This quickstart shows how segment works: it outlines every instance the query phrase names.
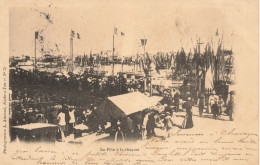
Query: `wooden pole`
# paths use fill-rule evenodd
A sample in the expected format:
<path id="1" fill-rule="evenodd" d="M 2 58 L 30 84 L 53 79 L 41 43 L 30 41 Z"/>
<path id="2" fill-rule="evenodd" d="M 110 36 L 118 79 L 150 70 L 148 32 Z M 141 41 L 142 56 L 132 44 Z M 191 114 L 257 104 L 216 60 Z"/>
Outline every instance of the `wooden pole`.
<path id="1" fill-rule="evenodd" d="M 35 51 L 34 64 L 34 71 L 36 71 L 36 35 L 35 35 L 34 39 L 35 37 Z M 37 38 L 38 36 L 38 31 L 37 33 Z M 36 32 L 34 33 L 36 34 Z"/>
<path id="2" fill-rule="evenodd" d="M 152 96 L 152 79 L 151 70 L 149 68 L 150 80 L 150 96 Z"/>
<path id="3" fill-rule="evenodd" d="M 112 76 L 114 76 L 114 49 L 115 51 L 114 46 L 114 33 L 113 36 L 113 49 L 112 53 L 113 51 L 112 56 Z"/>

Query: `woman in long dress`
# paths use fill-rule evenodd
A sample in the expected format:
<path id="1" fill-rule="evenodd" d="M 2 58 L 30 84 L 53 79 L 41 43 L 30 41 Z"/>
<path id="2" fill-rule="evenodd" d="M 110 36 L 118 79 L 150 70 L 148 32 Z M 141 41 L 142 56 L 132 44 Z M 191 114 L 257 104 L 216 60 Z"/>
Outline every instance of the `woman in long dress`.
<path id="1" fill-rule="evenodd" d="M 192 106 L 193 104 L 191 100 L 191 99 L 190 95 L 187 99 L 189 101 L 187 101 L 183 104 L 183 108 L 186 109 L 186 115 L 182 124 L 182 128 L 186 129 L 191 128 L 195 125 L 193 125 L 192 114 Z"/>

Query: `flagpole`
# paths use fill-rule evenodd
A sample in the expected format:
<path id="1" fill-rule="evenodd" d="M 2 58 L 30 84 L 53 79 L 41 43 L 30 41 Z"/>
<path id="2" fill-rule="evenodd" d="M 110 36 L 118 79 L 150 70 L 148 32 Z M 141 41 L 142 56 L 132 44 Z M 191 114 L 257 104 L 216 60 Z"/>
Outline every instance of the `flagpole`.
<path id="1" fill-rule="evenodd" d="M 149 65 L 149 69 L 150 81 L 150 96 L 152 96 L 152 80 L 151 69 Z"/>
<path id="2" fill-rule="evenodd" d="M 112 56 L 112 76 L 114 76 L 114 33 L 113 35 L 113 49 L 112 53 L 113 51 Z"/>
<path id="3" fill-rule="evenodd" d="M 73 56 L 73 38 L 71 38 L 71 49 L 72 53 L 71 51 L 72 55 L 71 53 L 72 57 L 72 65 L 74 65 L 73 59 L 74 61 Z"/>
<path id="4" fill-rule="evenodd" d="M 143 58 L 144 56 L 143 62 L 143 72 L 145 68 L 144 67 L 146 65 L 144 65 L 146 61 L 145 52 L 145 46 L 146 44 L 145 39 L 145 35 L 144 38 L 144 47 L 143 45 L 144 49 L 144 54 Z M 146 73 L 145 72 L 144 85 L 144 93 L 146 88 L 147 77 Z M 148 72 L 148 74 L 149 74 L 149 73 Z"/>
<path id="5" fill-rule="evenodd" d="M 34 64 L 34 71 L 36 71 L 36 35 L 35 35 L 34 39 L 35 37 L 35 51 Z M 38 31 L 37 33 L 37 38 L 38 36 Z M 36 32 L 34 33 L 36 34 Z"/>
<path id="6" fill-rule="evenodd" d="M 146 60 L 145 53 L 145 48 L 146 44 L 145 35 L 144 38 L 144 60 Z"/>

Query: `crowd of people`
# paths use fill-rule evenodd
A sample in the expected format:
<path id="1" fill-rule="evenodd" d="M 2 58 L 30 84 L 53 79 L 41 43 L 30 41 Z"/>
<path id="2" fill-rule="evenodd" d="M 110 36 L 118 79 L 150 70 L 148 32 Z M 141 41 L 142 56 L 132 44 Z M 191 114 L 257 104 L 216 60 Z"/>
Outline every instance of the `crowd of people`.
<path id="1" fill-rule="evenodd" d="M 115 127 L 115 141 L 118 141 L 118 139 L 124 140 L 141 139 L 145 139 L 153 137 L 160 137 L 164 139 L 172 136 L 173 132 L 173 128 L 176 127 L 183 129 L 188 129 L 193 128 L 192 111 L 193 103 L 189 95 L 181 105 L 180 103 L 180 92 L 176 89 L 165 89 L 163 95 L 164 95 L 163 99 L 154 106 L 144 110 L 140 113 L 137 113 L 121 119 L 114 123 Z M 186 115 L 185 115 L 182 123 L 180 124 L 175 121 L 176 113 L 180 111 L 179 106 L 186 111 Z"/>
<path id="2" fill-rule="evenodd" d="M 138 91 L 143 92 L 143 80 L 132 80 L 127 83 L 126 79 L 121 75 L 114 77 L 109 77 L 101 76 L 85 73 L 82 75 L 69 74 L 69 77 L 45 72 L 30 72 L 20 69 L 10 70 L 10 76 L 11 98 L 12 102 L 11 107 L 11 126 L 21 125 L 33 123 L 51 123 L 59 126 L 59 133 L 56 138 L 62 141 L 66 138 L 64 137 L 74 134 L 74 137 L 82 136 L 82 130 L 86 130 L 90 133 L 96 133 L 100 134 L 108 131 L 112 137 L 117 141 L 119 136 L 124 140 L 143 139 L 155 136 L 167 137 L 171 136 L 171 131 L 174 126 L 185 129 L 192 128 L 194 125 L 192 118 L 192 107 L 198 106 L 200 118 L 205 112 L 213 114 L 213 118 L 216 119 L 225 113 L 228 117 L 233 121 L 234 97 L 233 93 L 229 96 L 228 100 L 224 100 L 221 95 L 217 95 L 214 93 L 204 94 L 198 92 L 195 86 L 188 86 L 186 82 L 179 88 L 166 89 L 162 92 L 163 98 L 157 105 L 141 112 L 139 114 L 131 115 L 118 119 L 111 120 L 111 125 L 109 131 L 105 128 L 106 123 L 103 123 L 98 120 L 98 114 L 96 109 L 106 97 L 122 94 L 134 91 Z M 186 114 L 184 117 L 182 124 L 177 124 L 174 120 L 175 113 L 185 109 Z"/>
<path id="3" fill-rule="evenodd" d="M 107 97 L 135 91 L 142 91 L 143 81 L 144 80 L 134 79 L 127 83 L 125 78 L 121 75 L 113 77 L 112 76 L 108 77 L 90 74 L 91 73 L 85 73 L 82 75 L 77 75 L 69 72 L 69 76 L 61 75 L 57 75 L 56 73 L 38 72 L 31 72 L 18 68 L 15 70 L 10 70 L 10 87 L 12 104 L 11 105 L 11 126 L 21 125 L 33 123 L 44 123 L 59 124 L 59 121 L 63 121 L 62 117 L 58 118 L 60 113 L 65 113 L 65 120 L 66 126 L 64 130 L 64 136 L 68 135 L 72 132 L 69 128 L 69 124 L 72 118 L 75 124 L 79 124 L 83 123 L 89 127 L 92 132 L 97 132 L 99 128 L 96 123 L 94 109 Z M 69 113 L 72 108 L 75 113 L 75 116 Z M 60 123 L 64 126 L 64 121 Z M 88 120 L 85 118 L 89 115 Z"/>
<path id="4" fill-rule="evenodd" d="M 21 69 L 17 69 L 15 70 L 10 70 L 10 83 L 11 87 L 16 86 L 22 87 L 27 86 L 40 86 L 46 89 L 54 89 L 57 91 L 64 90 L 69 91 L 73 91 L 84 92 L 94 96 L 102 98 L 104 97 L 113 96 L 126 93 L 134 90 L 143 91 L 144 82 L 143 78 L 137 79 L 133 79 L 127 84 L 126 79 L 123 75 L 111 76 L 107 76 L 94 74 L 89 72 L 85 72 L 81 75 L 69 72 L 68 75 L 56 73 L 42 72 L 34 71 L 36 72 L 31 72 Z M 16 95 L 16 92 L 12 93 Z"/>

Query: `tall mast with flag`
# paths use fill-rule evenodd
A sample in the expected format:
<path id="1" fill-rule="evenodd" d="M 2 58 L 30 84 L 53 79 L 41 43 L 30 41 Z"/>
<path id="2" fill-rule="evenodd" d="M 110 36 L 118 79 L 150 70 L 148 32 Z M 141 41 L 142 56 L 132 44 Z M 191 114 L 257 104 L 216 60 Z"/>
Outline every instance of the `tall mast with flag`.
<path id="1" fill-rule="evenodd" d="M 71 30 L 70 39 L 70 60 L 69 69 L 72 73 L 74 69 L 74 61 L 73 46 L 73 40 L 75 36 L 75 31 L 73 30 Z M 80 39 L 80 35 L 81 34 L 77 33 L 77 39 Z"/>
<path id="2" fill-rule="evenodd" d="M 70 57 L 73 65 L 73 38 L 75 37 L 75 33 L 72 29 L 71 31 L 70 40 Z"/>
<path id="3" fill-rule="evenodd" d="M 113 39 L 113 44 L 112 57 L 112 76 L 114 76 L 114 50 L 115 52 L 114 43 L 114 36 L 117 35 L 117 28 L 114 28 Z"/>
<path id="4" fill-rule="evenodd" d="M 67 67 L 68 71 L 69 72 L 73 72 L 74 68 L 73 63 L 74 65 L 73 60 L 73 38 L 75 37 L 75 33 L 74 30 L 71 30 L 70 39 L 70 60 L 68 64 L 68 69 Z"/>
<path id="5" fill-rule="evenodd" d="M 35 51 L 34 64 L 34 71 L 36 71 L 36 39 L 37 41 L 39 34 L 37 30 L 35 33 Z"/>
<path id="6" fill-rule="evenodd" d="M 114 28 L 113 39 L 113 45 L 112 58 L 112 76 L 114 76 L 114 60 L 115 46 L 114 42 L 115 36 L 116 35 L 118 34 L 118 30 L 115 26 Z M 124 36 L 125 36 L 125 33 L 121 32 L 120 31 L 119 35 Z"/>
<path id="7" fill-rule="evenodd" d="M 146 40 L 144 36 L 144 39 L 141 39 L 141 44 L 144 50 L 144 60 L 147 60 L 145 59 L 145 55 L 146 51 L 145 53 L 145 47 L 147 42 L 147 38 Z"/>
<path id="8" fill-rule="evenodd" d="M 145 74 L 144 83 L 144 90 L 145 92 L 146 80 L 147 79 L 149 75 L 148 76 L 149 72 L 148 70 L 148 74 L 146 70 L 145 72 L 144 63 L 145 61 L 146 63 L 146 57 L 145 56 L 146 52 L 145 51 L 145 47 L 147 42 L 147 38 L 146 40 L 144 36 L 144 39 L 141 39 L 141 44 L 144 49 L 143 62 L 143 70 Z"/>

